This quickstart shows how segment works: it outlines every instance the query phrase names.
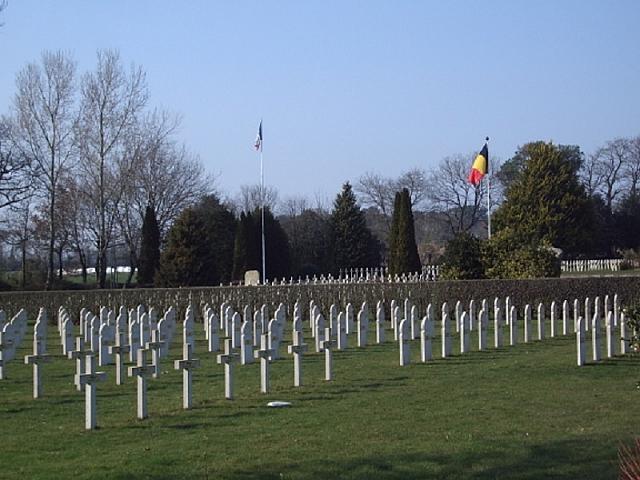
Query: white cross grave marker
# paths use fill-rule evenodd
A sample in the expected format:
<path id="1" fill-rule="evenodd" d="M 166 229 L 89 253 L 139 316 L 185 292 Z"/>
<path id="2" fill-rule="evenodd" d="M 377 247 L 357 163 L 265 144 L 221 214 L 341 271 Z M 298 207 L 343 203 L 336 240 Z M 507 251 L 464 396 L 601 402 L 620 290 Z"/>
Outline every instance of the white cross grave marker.
<path id="1" fill-rule="evenodd" d="M 288 353 L 293 355 L 294 365 L 294 386 L 298 387 L 302 386 L 302 360 L 303 354 L 307 351 L 308 345 L 303 343 L 303 336 L 302 331 L 294 330 L 294 336 L 293 345 L 288 345 Z"/>
<path id="2" fill-rule="evenodd" d="M 152 358 L 153 374 L 153 378 L 158 378 L 160 374 L 160 354 L 165 342 L 160 341 L 158 328 L 151 330 L 151 337 L 150 341 L 146 343 L 145 348 L 151 352 Z"/>
<path id="3" fill-rule="evenodd" d="M 269 335 L 263 334 L 261 338 L 261 345 L 260 349 L 255 352 L 255 357 L 260 359 L 261 385 L 261 393 L 268 393 L 269 389 L 269 362 L 271 357 L 273 356 L 274 352 L 269 346 Z"/>
<path id="4" fill-rule="evenodd" d="M 97 414 L 96 407 L 97 387 L 96 383 L 106 380 L 106 372 L 96 372 L 96 359 L 95 354 L 87 354 L 85 361 L 85 373 L 77 374 L 76 383 L 81 391 L 83 387 L 85 391 L 85 430 L 94 430 L 97 426 Z M 82 340 L 80 337 L 76 340 Z"/>
<path id="5" fill-rule="evenodd" d="M 322 348 L 325 354 L 325 380 L 330 382 L 333 378 L 333 348 L 335 345 L 335 341 L 331 340 L 330 336 L 330 332 L 328 328 L 325 331 L 325 339 L 322 343 Z"/>
<path id="6" fill-rule="evenodd" d="M 75 338 L 75 350 L 68 351 L 67 355 L 69 359 L 76 359 L 76 373 L 74 377 L 76 387 L 78 391 L 83 391 L 83 386 L 76 381 L 80 375 L 84 373 L 84 368 L 85 358 L 88 353 L 85 349 L 84 337 L 80 336 Z"/>
<path id="7" fill-rule="evenodd" d="M 200 366 L 200 360 L 193 358 L 192 346 L 186 342 L 183 346 L 183 359 L 177 360 L 174 361 L 174 370 L 182 370 L 183 374 L 183 409 L 192 409 L 192 369 L 196 368 Z"/>
<path id="8" fill-rule="evenodd" d="M 137 418 L 142 420 L 148 418 L 147 403 L 147 377 L 153 374 L 155 370 L 153 366 L 147 364 L 147 350 L 140 348 L 137 352 L 137 362 L 136 366 L 129 367 L 128 372 L 130 377 L 137 376 Z"/>
<path id="9" fill-rule="evenodd" d="M 224 347 L 225 353 L 217 355 L 217 364 L 224 364 L 225 384 L 225 398 L 229 400 L 233 400 L 233 388 L 234 384 L 233 379 L 233 365 L 238 359 L 238 354 L 232 352 L 232 346 L 231 339 L 227 338 L 224 342 Z"/>
<path id="10" fill-rule="evenodd" d="M 29 365 L 29 364 L 33 365 L 33 398 L 38 400 L 42 395 L 42 391 L 41 372 L 40 365 L 51 361 L 50 356 L 45 353 L 46 344 L 44 340 L 46 333 L 46 314 L 43 314 L 43 310 L 42 308 L 39 315 L 34 328 L 33 343 L 33 354 L 25 356 L 24 359 L 25 364 Z"/>
<path id="11" fill-rule="evenodd" d="M 123 331 L 116 326 L 116 330 L 115 345 L 109 347 L 109 353 L 115 357 L 116 373 L 116 385 L 122 385 L 124 382 L 124 356 L 130 351 L 130 347 L 125 344 L 125 335 Z"/>

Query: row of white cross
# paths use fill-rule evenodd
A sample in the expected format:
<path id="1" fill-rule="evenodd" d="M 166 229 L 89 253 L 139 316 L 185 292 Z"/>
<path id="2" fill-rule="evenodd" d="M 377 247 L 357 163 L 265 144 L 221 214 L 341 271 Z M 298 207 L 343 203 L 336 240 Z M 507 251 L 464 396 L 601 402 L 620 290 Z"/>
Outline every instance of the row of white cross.
<path id="1" fill-rule="evenodd" d="M 571 315 L 569 302 L 565 300 L 562 304 L 562 317 L 558 317 L 557 303 L 553 301 L 550 305 L 550 337 L 575 333 L 577 337 L 578 355 L 578 367 L 586 362 L 586 351 L 585 347 L 586 331 L 591 330 L 593 361 L 599 361 L 601 357 L 601 350 L 602 321 L 606 327 L 606 337 L 607 357 L 611 358 L 617 354 L 616 343 L 620 345 L 620 354 L 625 355 L 629 350 L 629 341 L 624 314 L 620 309 L 618 296 L 614 295 L 612 311 L 608 294 L 604 300 L 604 311 L 598 296 L 592 301 L 587 297 L 584 301 L 584 310 L 581 311 L 581 302 L 575 298 L 573 305 L 573 315 Z M 409 340 L 420 338 L 421 361 L 426 362 L 432 359 L 432 345 L 434 326 L 434 318 L 432 304 L 428 305 L 426 314 L 419 323 L 417 307 L 407 299 L 404 303 L 404 318 L 395 302 L 391 303 L 392 318 L 391 323 L 400 351 L 400 365 L 404 366 L 410 363 Z M 475 315 L 475 302 L 471 300 L 468 311 L 463 311 L 461 302 L 457 302 L 455 308 L 455 324 L 460 343 L 460 354 L 470 351 L 470 334 L 475 324 L 478 331 L 478 350 L 487 349 L 487 332 L 489 320 L 488 304 L 486 300 L 482 300 L 480 312 Z M 508 327 L 508 336 L 509 346 L 518 344 L 519 332 L 518 310 L 507 296 L 504 307 L 498 297 L 494 301 L 493 313 L 494 323 L 494 348 L 501 348 L 504 343 L 504 327 Z M 538 303 L 536 325 L 534 325 L 531 305 L 525 305 L 521 324 L 523 329 L 523 339 L 526 344 L 534 339 L 543 341 L 546 337 L 546 325 L 545 304 Z M 441 304 L 441 351 L 442 359 L 452 354 L 452 330 L 448 303 Z M 558 330 L 558 320 L 561 320 L 561 334 Z M 590 323 L 582 319 L 587 318 L 591 318 Z M 615 329 L 619 329 L 616 341 Z M 594 308 L 591 316 L 592 304 Z"/>
<path id="2" fill-rule="evenodd" d="M 141 306 L 128 312 L 122 306 L 117 317 L 113 311 L 103 308 L 97 317 L 84 308 L 80 314 L 80 336 L 75 338 L 75 350 L 68 340 L 74 339 L 71 318 L 64 308 L 58 310 L 58 325 L 63 353 L 76 361 L 75 382 L 78 390 L 86 390 L 86 429 L 93 429 L 96 425 L 96 383 L 105 379 L 105 373 L 96 371 L 98 360 L 101 365 L 116 362 L 116 385 L 124 382 L 124 358 L 134 352 L 136 364 L 128 368 L 128 375 L 137 379 L 137 415 L 141 420 L 147 417 L 147 377 L 159 377 L 161 357 L 166 356 L 176 328 L 175 310 L 170 307 L 159 322 L 153 307 L 147 312 Z M 203 321 L 208 352 L 219 352 L 221 336 L 225 336 L 223 353 L 217 355 L 217 362 L 225 367 L 225 398 L 233 399 L 233 367 L 236 362 L 247 364 L 260 359 L 261 392 L 269 392 L 269 363 L 279 358 L 280 343 L 283 339 L 286 320 L 286 307 L 281 303 L 270 320 L 266 305 L 252 314 L 248 307 L 243 308 L 243 317 L 226 302 L 220 306 L 220 316 L 207 304 L 203 309 Z M 316 352 L 325 352 L 325 380 L 332 380 L 333 348 L 344 349 L 348 347 L 348 335 L 355 332 L 358 347 L 366 347 L 369 330 L 369 310 L 365 301 L 356 315 L 351 303 L 341 312 L 336 305 L 330 305 L 328 323 L 315 302 L 309 303 L 309 325 Z M 600 359 L 600 322 L 604 317 L 607 327 L 607 356 L 615 356 L 614 327 L 620 327 L 620 354 L 628 351 L 624 318 L 619 309 L 619 302 L 616 294 L 611 311 L 608 295 L 604 300 L 604 312 L 598 296 L 593 303 L 587 298 L 581 311 L 582 302 L 575 299 L 571 317 L 568 300 L 562 303 L 562 334 L 577 333 L 578 365 L 585 364 L 585 323 L 582 318 L 591 318 L 594 362 Z M 391 327 L 399 347 L 401 367 L 410 363 L 409 340 L 420 338 L 421 361 L 426 362 L 432 359 L 432 344 L 435 319 L 432 304 L 428 305 L 425 316 L 420 320 L 417 307 L 406 298 L 402 309 L 394 299 L 391 303 Z M 470 351 L 469 331 L 478 328 L 478 349 L 487 349 L 488 301 L 482 300 L 477 316 L 474 300 L 465 311 L 460 301 L 456 303 L 453 323 L 447 302 L 440 306 L 442 358 L 452 355 L 452 322 L 460 337 L 460 354 Z M 192 407 L 192 370 L 200 365 L 200 361 L 193 357 L 195 346 L 195 311 L 191 306 L 186 309 L 183 325 L 182 358 L 174 362 L 174 368 L 183 371 L 183 407 L 187 409 Z M 42 397 L 41 364 L 51 360 L 46 353 L 47 314 L 41 309 L 34 327 L 33 354 L 25 356 L 25 363 L 33 365 L 34 398 Z M 0 312 L 0 369 L 15 355 L 15 350 L 26 330 L 26 313 L 22 309 L 9 323 Z M 493 307 L 494 327 L 494 346 L 499 349 L 503 344 L 503 326 L 509 326 L 509 343 L 514 346 L 518 340 L 517 310 L 508 296 L 503 303 L 496 297 Z M 303 315 L 300 303 L 296 302 L 293 309 L 292 340 L 288 348 L 294 362 L 294 386 L 302 386 L 302 357 L 308 348 L 303 339 Z M 377 302 L 375 315 L 376 343 L 385 342 L 385 311 L 383 302 Z M 525 305 L 523 323 L 525 343 L 533 339 L 531 306 Z M 545 304 L 537 306 L 537 340 L 545 339 Z M 550 304 L 551 337 L 556 337 L 558 320 L 556 302 Z M 151 364 L 147 364 L 149 352 L 152 356 Z"/>

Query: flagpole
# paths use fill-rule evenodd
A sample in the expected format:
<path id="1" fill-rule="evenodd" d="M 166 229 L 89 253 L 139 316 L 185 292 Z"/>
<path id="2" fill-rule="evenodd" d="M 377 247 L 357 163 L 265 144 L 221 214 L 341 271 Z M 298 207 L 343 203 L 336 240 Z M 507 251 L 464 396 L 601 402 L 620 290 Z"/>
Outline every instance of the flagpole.
<path id="1" fill-rule="evenodd" d="M 487 158 L 487 229 L 488 239 L 492 238 L 491 237 L 491 170 L 489 164 L 489 158 Z M 486 142 L 489 143 L 489 137 L 486 137 Z"/>
<path id="2" fill-rule="evenodd" d="M 264 179 L 263 156 L 263 141 L 261 138 L 260 147 L 260 165 L 261 187 L 261 232 L 262 254 L 262 283 L 266 285 L 266 265 L 265 242 L 265 216 L 264 209 L 265 211 Z M 262 126 L 262 119 L 260 124 Z"/>

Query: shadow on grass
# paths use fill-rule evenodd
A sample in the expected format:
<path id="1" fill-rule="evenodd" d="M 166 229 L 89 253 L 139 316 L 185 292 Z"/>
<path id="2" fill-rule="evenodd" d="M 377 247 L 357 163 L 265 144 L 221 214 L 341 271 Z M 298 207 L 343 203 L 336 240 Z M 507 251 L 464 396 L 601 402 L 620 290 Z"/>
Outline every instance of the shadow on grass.
<path id="1" fill-rule="evenodd" d="M 457 455 L 425 452 L 390 456 L 376 455 L 340 462 L 326 462 L 280 464 L 276 463 L 262 465 L 259 471 L 238 470 L 225 474 L 224 478 L 243 480 L 274 479 L 340 478 L 356 480 L 377 479 L 491 479 L 502 478 L 531 480 L 543 478 L 568 479 L 584 478 L 589 479 L 614 478 L 617 471 L 615 455 L 608 446 L 586 439 L 547 443 L 523 446 L 521 454 L 507 457 L 499 450 L 463 451 Z M 585 442 L 589 442 L 588 454 L 585 456 Z"/>

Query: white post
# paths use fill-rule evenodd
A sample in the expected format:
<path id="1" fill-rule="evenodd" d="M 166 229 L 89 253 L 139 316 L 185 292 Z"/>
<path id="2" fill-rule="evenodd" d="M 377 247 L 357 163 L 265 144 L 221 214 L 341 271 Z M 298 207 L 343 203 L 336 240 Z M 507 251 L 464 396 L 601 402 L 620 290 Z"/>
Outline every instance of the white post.
<path id="1" fill-rule="evenodd" d="M 586 360 L 585 349 L 585 336 L 584 321 L 582 317 L 578 317 L 576 332 L 577 350 L 577 365 L 580 366 L 584 365 Z"/>
<path id="2" fill-rule="evenodd" d="M 487 160 L 487 168 L 488 166 L 487 175 L 487 229 L 488 239 L 492 238 L 491 237 L 491 194 L 490 196 L 491 190 L 491 180 L 490 171 L 488 165 L 488 158 Z"/>
<path id="3" fill-rule="evenodd" d="M 556 329 L 557 311 L 556 302 L 552 300 L 550 307 L 550 335 L 553 339 L 556 335 Z"/>
<path id="4" fill-rule="evenodd" d="M 262 273 L 263 271 L 262 280 L 263 284 L 266 284 L 266 266 L 265 243 L 265 217 L 264 213 L 265 205 L 264 179 L 263 158 L 263 153 L 262 140 L 261 138 L 260 149 L 260 164 L 261 186 L 261 199 L 262 203 L 261 208 L 261 229 L 262 259 Z"/>
<path id="5" fill-rule="evenodd" d="M 501 318 L 501 308 L 494 305 L 494 348 L 501 348 L 503 343 L 503 334 Z"/>
<path id="6" fill-rule="evenodd" d="M 449 325 L 448 313 L 444 313 L 442 317 L 441 324 L 441 336 L 442 346 L 441 353 L 443 358 L 450 356 L 451 352 L 451 338 L 450 334 Z"/>
<path id="7" fill-rule="evenodd" d="M 385 339 L 385 332 L 384 327 L 385 318 L 384 309 L 381 303 L 382 302 L 378 302 L 378 306 L 376 310 L 376 340 L 377 344 L 384 343 Z"/>
<path id="8" fill-rule="evenodd" d="M 467 352 L 469 348 L 469 342 L 468 323 L 467 316 L 468 316 L 467 312 L 462 312 L 458 320 L 459 325 L 460 345 L 460 353 L 463 354 Z"/>
<path id="9" fill-rule="evenodd" d="M 592 344 L 592 358 L 595 363 L 601 360 L 600 337 L 600 319 L 597 312 L 593 316 L 591 322 L 592 326 L 591 330 Z"/>
<path id="10" fill-rule="evenodd" d="M 432 322 L 431 317 L 428 315 L 423 318 L 420 326 L 421 354 L 421 360 L 423 363 L 431 360 L 432 356 Z"/>
<path id="11" fill-rule="evenodd" d="M 614 332 L 613 316 L 613 312 L 608 311 L 606 317 L 606 334 L 607 356 L 608 358 L 612 358 L 616 353 L 615 349 Z"/>
<path id="12" fill-rule="evenodd" d="M 487 339 L 487 332 L 488 314 L 486 308 L 483 307 L 480 311 L 477 317 L 478 343 L 479 350 L 483 350 L 486 349 Z"/>
<path id="13" fill-rule="evenodd" d="M 525 305 L 524 314 L 524 342 L 526 343 L 530 342 L 531 338 L 531 308 L 529 304 Z"/>
<path id="14" fill-rule="evenodd" d="M 545 315 L 545 311 L 544 304 L 540 303 L 538 306 L 537 318 L 538 326 L 537 332 L 539 341 L 544 340 L 545 334 L 545 321 L 546 323 Z"/>
<path id="15" fill-rule="evenodd" d="M 515 346 L 517 342 L 517 312 L 515 306 L 511 306 L 510 312 L 509 310 L 508 315 L 510 326 L 510 345 Z"/>

